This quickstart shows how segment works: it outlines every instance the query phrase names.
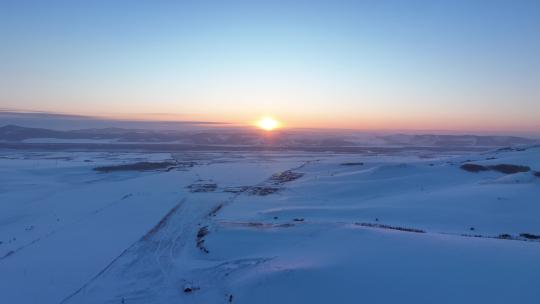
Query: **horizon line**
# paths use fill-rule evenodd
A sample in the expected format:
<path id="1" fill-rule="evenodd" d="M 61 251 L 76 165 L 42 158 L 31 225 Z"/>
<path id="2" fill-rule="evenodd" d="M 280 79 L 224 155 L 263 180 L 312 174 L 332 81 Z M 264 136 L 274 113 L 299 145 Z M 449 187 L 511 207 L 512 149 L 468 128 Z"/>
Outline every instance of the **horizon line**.
<path id="1" fill-rule="evenodd" d="M 0 114 L 26 115 L 39 115 L 46 119 L 53 119 L 57 118 L 102 121 L 121 122 L 128 123 L 167 124 L 188 124 L 215 127 L 220 126 L 234 128 L 257 128 L 251 123 L 238 123 L 219 121 L 168 119 L 159 119 L 132 117 L 142 114 L 78 114 L 67 112 L 61 112 L 41 110 L 34 110 L 0 107 Z M 284 127 L 272 132 L 300 131 L 343 132 L 378 133 L 412 134 L 421 135 L 422 131 L 425 135 L 448 134 L 471 135 L 488 134 L 494 134 L 502 136 L 514 136 L 517 134 L 536 137 L 540 137 L 540 132 L 531 130 L 502 130 L 476 129 L 443 129 L 421 128 L 353 128 L 333 127 L 330 126 L 326 127 Z M 166 113 L 145 113 L 148 115 L 171 115 Z M 1 126 L 12 125 L 12 122 Z M 172 114 L 176 116 L 182 114 Z"/>

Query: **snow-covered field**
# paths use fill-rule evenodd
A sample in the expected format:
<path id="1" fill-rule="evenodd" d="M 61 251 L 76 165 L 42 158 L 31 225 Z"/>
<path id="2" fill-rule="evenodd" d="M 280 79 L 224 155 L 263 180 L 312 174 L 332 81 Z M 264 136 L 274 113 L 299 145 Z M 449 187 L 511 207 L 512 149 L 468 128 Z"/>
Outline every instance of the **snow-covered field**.
<path id="1" fill-rule="evenodd" d="M 534 175 L 540 168 L 540 146 L 463 155 L 448 155 L 408 151 L 391 155 L 282 152 L 266 153 L 214 152 L 166 153 L 32 152 L 0 151 L 0 303 L 540 303 L 540 213 L 540 178 Z M 95 171 L 94 167 L 165 161 L 177 164 L 150 171 Z M 459 168 L 464 162 L 488 166 L 507 164 L 529 166 L 531 171 L 507 174 L 491 170 L 471 172 Z"/>

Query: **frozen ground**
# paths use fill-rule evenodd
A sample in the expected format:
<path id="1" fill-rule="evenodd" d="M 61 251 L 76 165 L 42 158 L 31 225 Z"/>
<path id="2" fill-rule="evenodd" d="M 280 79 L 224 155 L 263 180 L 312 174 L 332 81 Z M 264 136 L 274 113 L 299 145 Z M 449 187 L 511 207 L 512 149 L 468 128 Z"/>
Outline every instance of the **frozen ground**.
<path id="1" fill-rule="evenodd" d="M 464 155 L 449 155 L 404 151 L 392 155 L 264 152 L 242 153 L 180 153 L 0 152 L 0 297 L 4 303 L 397 303 L 540 303 L 540 242 L 534 238 L 540 234 L 540 178 L 534 175 L 540 168 L 540 147 Z M 94 171 L 94 167 L 149 162 L 178 163 L 167 168 L 149 171 L 113 171 L 106 173 Z M 493 171 L 469 172 L 460 168 L 465 162 L 486 166 L 508 164 L 529 166 L 531 171 L 509 174 Z"/>

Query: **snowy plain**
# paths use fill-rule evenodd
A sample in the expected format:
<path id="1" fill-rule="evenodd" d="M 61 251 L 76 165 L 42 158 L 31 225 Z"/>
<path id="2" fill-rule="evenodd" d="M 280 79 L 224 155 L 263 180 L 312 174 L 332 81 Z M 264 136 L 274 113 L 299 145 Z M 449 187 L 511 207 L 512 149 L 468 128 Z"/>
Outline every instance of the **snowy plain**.
<path id="1" fill-rule="evenodd" d="M 540 303 L 540 242 L 533 237 L 540 235 L 540 178 L 534 175 L 540 168 L 540 146 L 475 153 L 432 153 L 415 150 L 384 154 L 309 153 L 295 152 L 188 152 L 178 153 L 54 152 L 0 151 L 0 293 L 3 303 L 394 303 Z M 164 161 L 178 164 L 169 168 L 156 170 L 97 172 L 94 167 Z M 531 171 L 506 174 L 492 170 L 469 172 L 460 168 L 465 162 L 486 166 L 508 164 L 529 166 Z"/>

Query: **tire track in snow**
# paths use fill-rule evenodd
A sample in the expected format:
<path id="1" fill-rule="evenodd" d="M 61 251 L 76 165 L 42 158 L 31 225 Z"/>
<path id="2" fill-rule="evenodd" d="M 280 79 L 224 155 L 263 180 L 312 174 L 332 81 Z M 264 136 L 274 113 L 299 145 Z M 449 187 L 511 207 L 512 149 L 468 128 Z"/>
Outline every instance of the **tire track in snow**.
<path id="1" fill-rule="evenodd" d="M 85 283 L 78 289 L 69 295 L 60 302 L 60 304 L 67 303 L 70 299 L 74 297 L 82 291 L 88 286 L 102 275 L 108 271 L 115 263 L 117 261 L 138 244 L 142 240 L 148 239 L 152 235 L 159 231 L 163 227 L 167 224 L 168 220 L 185 201 L 185 199 L 183 199 L 171 209 L 156 225 L 141 238 L 133 243 L 125 249 L 99 272 L 88 281 Z"/>
<path id="2" fill-rule="evenodd" d="M 158 284 L 161 289 L 163 283 L 177 289 L 181 282 L 188 283 L 192 281 L 189 277 L 182 275 L 183 271 L 175 267 L 174 262 L 182 256 L 177 254 L 181 250 L 188 250 L 192 240 L 195 244 L 195 236 L 198 228 L 207 225 L 211 230 L 214 226 L 213 217 L 223 208 L 232 203 L 240 196 L 247 192 L 239 192 L 217 201 L 202 206 L 199 201 L 195 204 L 186 204 L 187 197 L 174 207 L 147 233 L 110 262 L 107 266 L 78 289 L 62 300 L 61 304 L 70 302 L 90 286 L 112 270 L 114 266 L 118 264 L 118 274 L 125 274 L 131 270 L 133 277 L 144 277 Z M 151 290 L 148 284 L 139 288 L 133 287 L 128 289 L 128 294 L 119 294 L 121 288 L 114 289 L 113 294 L 107 294 L 107 300 L 120 299 L 127 299 L 131 294 L 140 300 L 149 301 L 148 296 L 156 296 L 155 290 Z M 250 262 L 238 261 L 224 261 L 222 265 L 233 265 L 239 263 L 244 266 L 239 268 L 245 269 L 252 268 L 267 260 L 256 259 Z M 272 177 L 249 187 L 255 187 L 275 182 Z M 307 161 L 298 166 L 285 171 L 299 170 L 312 161 Z M 119 264 L 122 257 L 127 259 L 123 264 Z M 142 263 L 142 268 L 130 267 Z M 155 276 L 154 270 L 159 272 L 159 277 Z M 169 225 L 173 222 L 179 225 Z M 129 269 L 123 266 L 130 265 Z M 160 288 L 159 294 L 163 293 Z M 150 257 L 152 262 L 148 263 Z M 128 257 L 129 253 L 133 256 Z M 282 182 L 280 186 L 286 183 Z"/>
<path id="3" fill-rule="evenodd" d="M 12 256 L 17 253 L 33 245 L 54 235 L 59 232 L 66 230 L 66 229 L 84 222 L 89 220 L 98 215 L 104 211 L 121 203 L 133 195 L 134 194 L 130 193 L 125 195 L 121 198 L 108 203 L 90 212 L 85 215 L 81 216 L 70 222 L 56 229 L 54 229 L 46 233 L 41 236 L 36 238 L 31 241 L 16 248 L 8 252 L 4 255 L 0 257 L 0 261 Z"/>

